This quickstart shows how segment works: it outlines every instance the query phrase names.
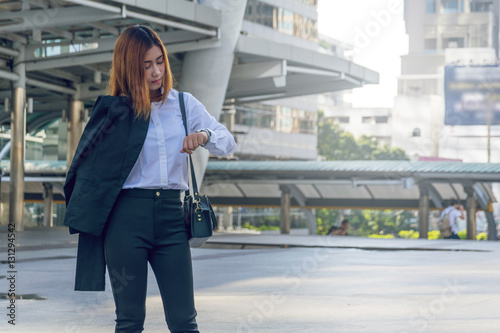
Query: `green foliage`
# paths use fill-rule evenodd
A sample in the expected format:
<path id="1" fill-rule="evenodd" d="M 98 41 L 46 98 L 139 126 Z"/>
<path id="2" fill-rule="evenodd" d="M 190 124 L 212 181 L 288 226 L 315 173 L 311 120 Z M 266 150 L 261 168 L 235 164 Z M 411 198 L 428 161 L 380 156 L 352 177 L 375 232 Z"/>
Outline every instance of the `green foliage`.
<path id="1" fill-rule="evenodd" d="M 350 224 L 348 234 L 356 236 L 368 236 L 373 234 L 384 235 L 390 234 L 397 235 L 401 229 L 411 229 L 411 222 L 414 217 L 412 211 L 396 210 L 351 210 L 350 214 L 344 216 L 344 218 L 349 220 Z M 317 225 L 318 225 L 317 234 L 325 235 L 332 225 L 337 225 L 338 217 L 338 210 L 321 209 L 316 211 Z"/>
<path id="2" fill-rule="evenodd" d="M 442 238 L 439 230 L 433 230 L 428 232 L 428 239 L 433 240 L 437 239 L 441 239 Z"/>
<path id="3" fill-rule="evenodd" d="M 395 238 L 395 236 L 391 234 L 385 235 L 375 234 L 371 234 L 367 236 L 370 238 L 376 238 L 387 239 L 391 239 Z"/>
<path id="4" fill-rule="evenodd" d="M 467 230 L 461 230 L 460 232 L 459 230 L 457 234 L 459 238 L 463 240 L 467 239 Z"/>
<path id="5" fill-rule="evenodd" d="M 247 222 L 243 226 L 243 228 L 251 230 L 263 231 L 272 230 L 279 230 L 280 228 L 276 226 L 261 225 L 257 227 Z"/>
<path id="6" fill-rule="evenodd" d="M 411 239 L 415 239 L 419 238 L 419 232 L 414 230 L 402 230 L 398 232 L 399 237 L 404 238 Z"/>
<path id="7" fill-rule="evenodd" d="M 323 113 L 319 111 L 318 116 L 318 141 L 317 146 L 318 150 L 318 154 L 323 156 L 328 160 L 409 160 L 403 149 L 390 147 L 389 145 L 385 144 L 380 147 L 375 137 L 363 135 L 356 140 L 352 134 L 344 131 L 337 124 L 332 121 L 322 117 Z"/>
<path id="8" fill-rule="evenodd" d="M 316 209 L 317 230 L 317 234 L 320 235 L 326 235 L 328 231 L 332 226 L 336 225 L 336 222 L 338 218 L 338 212 L 337 210 L 325 209 L 318 209 L 317 211 Z"/>
<path id="9" fill-rule="evenodd" d="M 408 158 L 404 150 L 400 148 L 395 147 L 391 147 L 387 144 L 384 144 L 382 147 L 378 148 L 374 151 L 373 152 L 373 160 L 408 160 Z"/>
<path id="10" fill-rule="evenodd" d="M 487 240 L 487 234 L 483 232 L 480 233 L 476 235 L 476 240 L 480 241 L 481 240 Z"/>
<path id="11" fill-rule="evenodd" d="M 352 134 L 342 131 L 337 124 L 330 121 L 318 123 L 318 153 L 326 157 L 327 160 L 349 160 L 356 159 L 357 144 Z"/>

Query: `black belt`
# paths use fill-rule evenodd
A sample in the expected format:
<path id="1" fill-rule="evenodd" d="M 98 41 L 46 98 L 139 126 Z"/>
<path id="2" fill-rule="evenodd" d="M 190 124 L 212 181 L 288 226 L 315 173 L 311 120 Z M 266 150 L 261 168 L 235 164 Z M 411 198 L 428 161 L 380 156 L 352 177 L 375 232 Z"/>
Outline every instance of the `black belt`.
<path id="1" fill-rule="evenodd" d="M 181 198 L 181 190 L 167 189 L 147 189 L 135 188 L 133 189 L 122 189 L 121 194 L 127 196 L 146 198 Z"/>

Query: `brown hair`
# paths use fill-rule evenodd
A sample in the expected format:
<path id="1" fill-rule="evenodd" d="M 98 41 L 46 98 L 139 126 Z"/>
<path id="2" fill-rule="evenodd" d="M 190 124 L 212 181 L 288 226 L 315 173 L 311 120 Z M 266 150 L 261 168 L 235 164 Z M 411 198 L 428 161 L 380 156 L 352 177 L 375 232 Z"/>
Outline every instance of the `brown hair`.
<path id="1" fill-rule="evenodd" d="M 158 46 L 161 49 L 165 63 L 165 72 L 163 79 L 162 86 L 164 90 L 161 96 L 161 103 L 165 100 L 172 87 L 173 80 L 166 50 L 161 40 L 155 31 L 148 27 L 140 25 L 134 25 L 124 30 L 117 39 L 115 45 L 107 90 L 108 94 L 114 96 L 128 96 L 131 100 L 136 117 L 149 117 L 151 110 L 151 102 L 150 93 L 146 79 L 144 63 L 145 53 L 154 46 Z"/>

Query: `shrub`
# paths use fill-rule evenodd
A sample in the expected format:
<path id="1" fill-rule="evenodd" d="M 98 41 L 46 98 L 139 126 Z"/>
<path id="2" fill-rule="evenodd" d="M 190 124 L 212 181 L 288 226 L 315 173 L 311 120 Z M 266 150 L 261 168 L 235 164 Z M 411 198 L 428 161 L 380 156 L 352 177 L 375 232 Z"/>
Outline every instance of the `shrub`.
<path id="1" fill-rule="evenodd" d="M 402 230 L 398 233 L 399 237 L 403 238 L 414 239 L 419 238 L 419 232 L 414 230 Z"/>
<path id="2" fill-rule="evenodd" d="M 462 230 L 457 233 L 457 234 L 459 238 L 463 240 L 467 239 L 467 230 Z"/>
<path id="3" fill-rule="evenodd" d="M 476 240 L 480 241 L 481 240 L 487 240 L 487 234 L 483 232 L 480 233 L 476 235 Z"/>
<path id="4" fill-rule="evenodd" d="M 433 230 L 428 232 L 428 239 L 433 240 L 438 239 L 442 239 L 441 235 L 439 230 Z"/>
<path id="5" fill-rule="evenodd" d="M 371 234 L 367 236 L 370 238 L 379 238 L 390 239 L 395 238 L 395 236 L 391 234 L 382 235 L 378 234 Z"/>

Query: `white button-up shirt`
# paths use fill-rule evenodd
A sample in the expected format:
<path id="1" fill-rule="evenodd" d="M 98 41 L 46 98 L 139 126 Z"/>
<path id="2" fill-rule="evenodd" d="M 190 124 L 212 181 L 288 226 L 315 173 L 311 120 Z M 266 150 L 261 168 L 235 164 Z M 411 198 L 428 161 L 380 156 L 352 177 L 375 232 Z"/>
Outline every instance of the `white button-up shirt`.
<path id="1" fill-rule="evenodd" d="M 136 188 L 189 190 L 188 179 L 187 154 L 180 152 L 182 148 L 185 134 L 179 102 L 179 94 L 176 90 L 172 89 L 163 104 L 153 102 L 150 118 L 150 123 L 144 145 L 136 162 L 123 186 L 124 189 Z M 210 132 L 210 137 L 205 148 L 215 155 L 222 156 L 232 154 L 236 147 L 234 139 L 230 132 L 212 116 L 198 100 L 189 93 L 184 93 L 186 115 L 188 135 L 202 129 Z"/>

